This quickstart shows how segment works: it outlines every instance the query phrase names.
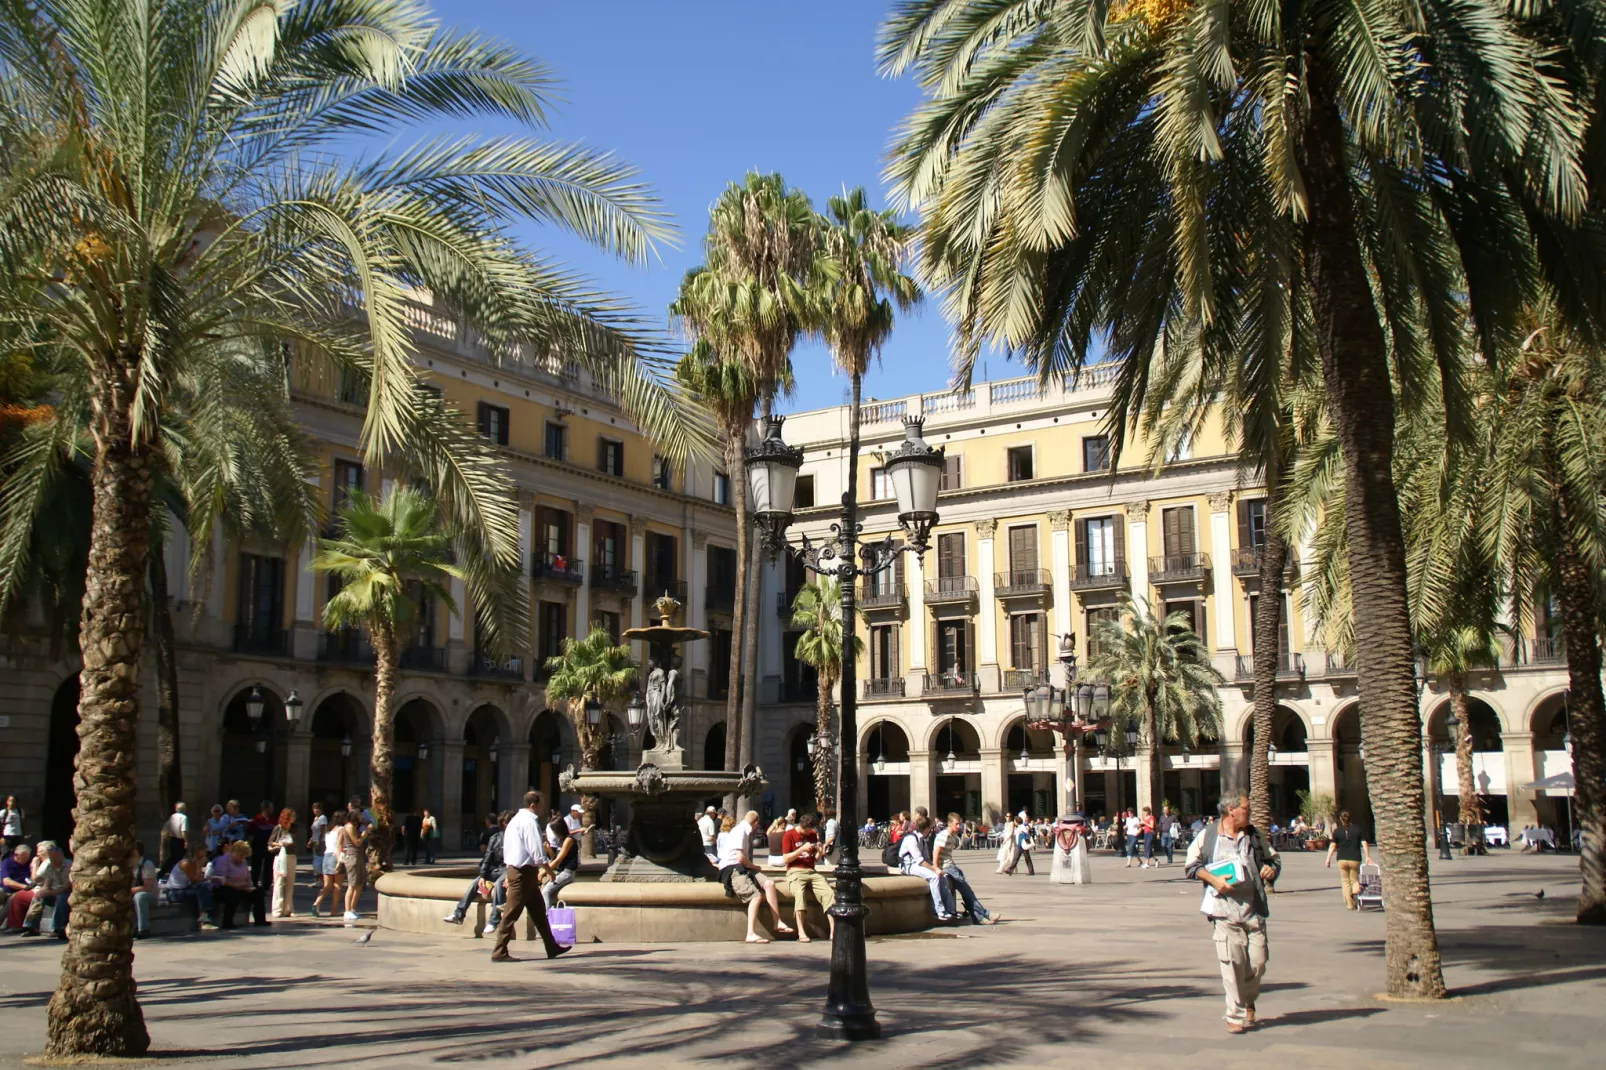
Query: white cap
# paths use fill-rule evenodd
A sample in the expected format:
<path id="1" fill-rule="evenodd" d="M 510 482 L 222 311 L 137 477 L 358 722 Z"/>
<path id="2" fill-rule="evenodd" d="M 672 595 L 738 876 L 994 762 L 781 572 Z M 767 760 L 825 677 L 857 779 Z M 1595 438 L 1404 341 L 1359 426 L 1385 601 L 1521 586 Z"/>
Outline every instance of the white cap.
<path id="1" fill-rule="evenodd" d="M 583 807 L 577 803 L 570 806 L 570 812 L 577 813 L 583 813 Z"/>
<path id="2" fill-rule="evenodd" d="M 716 809 L 712 806 L 707 806 L 704 813 L 711 814 L 716 814 Z"/>

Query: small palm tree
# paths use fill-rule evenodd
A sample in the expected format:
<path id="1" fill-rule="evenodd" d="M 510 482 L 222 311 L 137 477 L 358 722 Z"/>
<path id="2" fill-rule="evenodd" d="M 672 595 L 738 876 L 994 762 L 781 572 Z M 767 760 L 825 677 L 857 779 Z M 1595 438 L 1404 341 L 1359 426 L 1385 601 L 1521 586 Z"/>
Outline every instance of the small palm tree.
<path id="1" fill-rule="evenodd" d="M 1118 619 L 1100 623 L 1094 635 L 1100 651 L 1090 659 L 1086 669 L 1087 676 L 1109 682 L 1111 735 L 1118 738 L 1127 725 L 1135 725 L 1150 750 L 1151 800 L 1163 799 L 1164 741 L 1191 743 L 1219 737 L 1221 710 L 1217 687 L 1225 680 L 1209 661 L 1208 651 L 1181 612 L 1158 618 L 1149 606 L 1123 594 Z"/>
<path id="2" fill-rule="evenodd" d="M 795 655 L 799 661 L 814 668 L 817 675 L 817 736 L 822 739 L 831 737 L 832 692 L 841 676 L 844 659 L 844 631 L 840 581 L 829 576 L 800 587 L 792 603 L 792 626 L 804 629 L 795 646 Z M 821 748 L 816 751 L 813 766 L 818 807 L 832 806 L 834 799 L 834 768 L 835 752 Z M 864 640 L 854 635 L 852 657 L 858 659 L 864 648 Z"/>
<path id="3" fill-rule="evenodd" d="M 468 573 L 454 565 L 451 540 L 441 529 L 437 503 L 413 490 L 399 486 L 381 501 L 354 490 L 339 518 L 339 536 L 321 540 L 311 568 L 337 576 L 342 586 L 325 604 L 324 623 L 329 630 L 356 626 L 366 629 L 376 657 L 370 803 L 374 824 L 368 852 L 370 874 L 390 869 L 394 834 L 391 808 L 394 720 L 392 702 L 401 650 L 418 625 L 420 605 L 415 593 L 457 612 L 447 581 L 468 578 Z"/>
<path id="4" fill-rule="evenodd" d="M 1456 763 L 1459 818 L 1464 823 L 1481 824 L 1484 818 L 1476 787 L 1473 756 L 1474 743 L 1468 696 L 1468 674 L 1474 670 L 1497 667 L 1501 653 L 1500 630 L 1490 621 L 1487 625 L 1469 624 L 1449 627 L 1421 645 L 1428 672 L 1444 682 L 1451 704 L 1451 709 L 1458 723 L 1453 740 Z M 1469 841 L 1468 853 L 1474 849 Z"/>
<path id="5" fill-rule="evenodd" d="M 608 631 L 596 627 L 583 639 L 565 638 L 559 655 L 548 658 L 545 666 L 551 673 L 546 684 L 546 696 L 549 703 L 565 701 L 580 747 L 582 771 L 598 768 L 602 747 L 610 741 L 605 722 L 592 726 L 585 713 L 588 703 L 606 704 L 624 695 L 636 682 L 638 671 L 631 658 L 628 644 L 614 644 Z M 596 824 L 597 796 L 585 795 L 582 799 L 584 827 L 588 829 Z"/>

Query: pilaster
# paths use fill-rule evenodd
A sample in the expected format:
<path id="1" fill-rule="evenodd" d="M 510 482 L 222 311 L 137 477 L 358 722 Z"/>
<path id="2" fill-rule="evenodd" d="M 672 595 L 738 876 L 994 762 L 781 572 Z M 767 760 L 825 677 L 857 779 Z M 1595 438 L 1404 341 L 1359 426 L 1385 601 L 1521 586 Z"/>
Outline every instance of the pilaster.
<path id="1" fill-rule="evenodd" d="M 1214 648 L 1221 651 L 1236 650 L 1235 625 L 1235 605 L 1230 532 L 1231 494 L 1221 493 L 1209 496 L 1212 565 L 1215 618 L 1214 624 L 1215 636 Z"/>

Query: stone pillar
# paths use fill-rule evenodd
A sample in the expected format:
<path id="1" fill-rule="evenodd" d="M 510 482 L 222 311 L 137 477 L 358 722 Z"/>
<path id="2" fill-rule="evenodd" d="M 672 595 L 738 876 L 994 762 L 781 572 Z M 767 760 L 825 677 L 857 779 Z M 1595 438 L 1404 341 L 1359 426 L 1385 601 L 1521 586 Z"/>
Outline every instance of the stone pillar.
<path id="1" fill-rule="evenodd" d="M 315 541 L 310 536 L 299 550 L 297 558 L 296 588 L 291 637 L 291 654 L 299 660 L 312 660 L 316 658 L 320 631 L 316 601 L 316 573 L 312 570 L 311 563 L 316 551 Z"/>
<path id="2" fill-rule="evenodd" d="M 1235 624 L 1235 594 L 1232 570 L 1230 531 L 1231 496 L 1228 492 L 1209 496 L 1212 557 L 1213 592 L 1215 611 L 1215 639 L 1213 646 L 1216 651 L 1236 651 Z"/>
<path id="3" fill-rule="evenodd" d="M 1007 805 L 1007 775 L 1004 752 L 1000 749 L 982 749 L 980 753 L 981 767 L 981 804 L 983 820 L 990 824 L 998 823 Z"/>
<path id="4" fill-rule="evenodd" d="M 591 523 L 594 516 L 593 506 L 577 504 L 574 555 L 577 559 L 590 562 L 591 548 Z M 589 635 L 591 622 L 590 593 L 590 572 L 585 572 L 575 594 L 576 636 Z M 587 567 L 595 567 L 593 563 Z"/>
<path id="5" fill-rule="evenodd" d="M 926 671 L 926 641 L 929 626 L 924 601 L 924 563 L 912 553 L 907 553 L 904 558 L 909 615 L 907 625 L 903 630 L 904 647 L 907 652 L 908 673 L 905 679 L 905 694 L 909 697 L 917 697 L 922 693 L 923 675 Z"/>
<path id="6" fill-rule="evenodd" d="M 518 569 L 520 577 L 530 575 L 533 548 L 532 535 L 532 516 L 529 501 L 522 493 L 518 517 L 518 543 L 520 559 Z"/>
<path id="7" fill-rule="evenodd" d="M 1223 794 L 1232 791 L 1248 791 L 1249 772 L 1246 762 L 1245 746 L 1240 742 L 1223 742 L 1221 749 L 1220 783 Z M 1205 808 L 1207 813 L 1214 813 L 1214 800 L 1209 800 Z"/>
<path id="8" fill-rule="evenodd" d="M 1127 503 L 1125 507 L 1128 545 L 1126 551 L 1132 597 L 1146 604 L 1151 600 L 1148 578 L 1148 543 L 1146 523 L 1150 505 L 1146 499 Z"/>
<path id="9" fill-rule="evenodd" d="M 297 811 L 300 827 L 306 828 L 311 819 L 308 794 L 310 782 L 310 751 L 311 737 L 308 730 L 298 729 L 289 734 L 286 747 L 285 794 L 285 805 Z"/>
<path id="10" fill-rule="evenodd" d="M 985 693 L 993 693 L 1000 689 L 1001 681 L 997 637 L 997 605 L 995 589 L 994 556 L 994 537 L 997 521 L 991 517 L 976 521 L 977 536 L 977 563 L 979 587 L 977 665 L 969 668 L 979 673 L 981 690 Z"/>
<path id="11" fill-rule="evenodd" d="M 473 609 L 467 604 L 465 586 L 462 580 L 454 577 L 449 582 L 449 591 L 457 611 L 448 615 L 447 652 L 448 671 L 454 674 L 462 674 L 469 665 L 472 654 L 466 640 L 465 621 Z"/>
<path id="12" fill-rule="evenodd" d="M 909 791 L 910 795 L 909 808 L 912 813 L 917 806 L 924 806 L 930 811 L 934 794 L 934 771 L 931 751 L 910 751 Z"/>
<path id="13" fill-rule="evenodd" d="M 1140 811 L 1143 806 L 1149 806 L 1158 814 L 1161 801 L 1152 797 L 1151 781 L 1153 762 L 1164 762 L 1163 750 L 1157 752 L 1146 743 L 1140 742 L 1136 754 L 1131 762 L 1136 774 L 1136 800 L 1135 805 Z"/>
<path id="14" fill-rule="evenodd" d="M 635 628 L 643 627 L 645 623 L 644 617 L 645 605 L 644 595 L 646 578 L 645 573 L 645 545 L 644 541 L 646 518 L 632 515 L 629 522 L 631 567 L 637 571 L 637 590 L 631 602 L 629 626 Z M 632 657 L 639 665 L 645 657 L 645 644 L 640 640 L 631 641 Z M 662 592 L 653 592 L 651 597 L 656 599 Z"/>
<path id="15" fill-rule="evenodd" d="M 1051 575 L 1053 606 L 1053 631 L 1057 637 L 1073 631 L 1071 583 L 1071 514 L 1069 510 L 1058 510 L 1048 513 L 1051 527 Z M 1054 658 L 1058 643 L 1049 643 L 1047 657 Z M 1078 647 L 1079 654 L 1086 651 L 1085 637 Z"/>
<path id="16" fill-rule="evenodd" d="M 1336 800 L 1338 796 L 1337 788 L 1338 776 L 1336 765 L 1336 750 L 1334 742 L 1330 739 L 1312 738 L 1307 741 L 1308 770 L 1311 794 L 1316 795 L 1326 794 Z"/>
<path id="17" fill-rule="evenodd" d="M 1533 737 L 1529 732 L 1501 734 L 1505 764 L 1508 814 L 1508 829 L 1520 829 L 1524 824 L 1540 825 L 1540 820 L 1537 809 L 1535 792 L 1523 787 L 1537 779 L 1539 772 L 1533 747 Z"/>
<path id="18" fill-rule="evenodd" d="M 462 811 L 462 776 L 465 746 L 461 739 L 443 743 L 441 747 L 441 781 L 442 789 L 438 822 L 441 830 L 442 851 L 453 852 L 461 851 L 461 831 L 464 826 L 464 815 Z"/>
<path id="19" fill-rule="evenodd" d="M 518 810 L 522 805 L 522 796 L 535 785 L 528 783 L 531 748 L 530 742 L 515 742 L 503 741 L 499 748 L 498 776 L 499 780 L 498 789 L 502 809 Z"/>

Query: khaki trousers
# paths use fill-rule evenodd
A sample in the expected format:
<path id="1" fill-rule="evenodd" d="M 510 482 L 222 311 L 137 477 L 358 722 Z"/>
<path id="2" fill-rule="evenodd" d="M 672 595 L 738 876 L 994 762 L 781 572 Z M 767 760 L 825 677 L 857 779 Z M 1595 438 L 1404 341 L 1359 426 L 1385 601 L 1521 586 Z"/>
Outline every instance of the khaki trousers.
<path id="1" fill-rule="evenodd" d="M 1356 905 L 1355 897 L 1359 890 L 1358 874 L 1360 863 L 1355 861 L 1340 860 L 1336 863 L 1340 873 L 1341 883 L 1341 890 L 1346 907 L 1354 909 Z"/>
<path id="2" fill-rule="evenodd" d="M 527 899 L 531 904 L 531 916 L 542 939 L 548 959 L 554 957 L 561 952 L 551 932 L 540 889 L 537 866 L 532 865 L 521 867 L 507 866 L 505 873 L 506 900 L 500 922 L 496 930 L 493 956 L 506 955 L 509 942 L 513 939 L 517 922 L 525 910 Z"/>
<path id="3" fill-rule="evenodd" d="M 1246 1019 L 1246 1010 L 1257 1002 L 1261 983 L 1269 957 L 1266 920 L 1255 917 L 1241 924 L 1217 918 L 1213 919 L 1214 941 L 1224 986 L 1226 1010 L 1225 1017 L 1229 1023 L 1243 1024 Z"/>

